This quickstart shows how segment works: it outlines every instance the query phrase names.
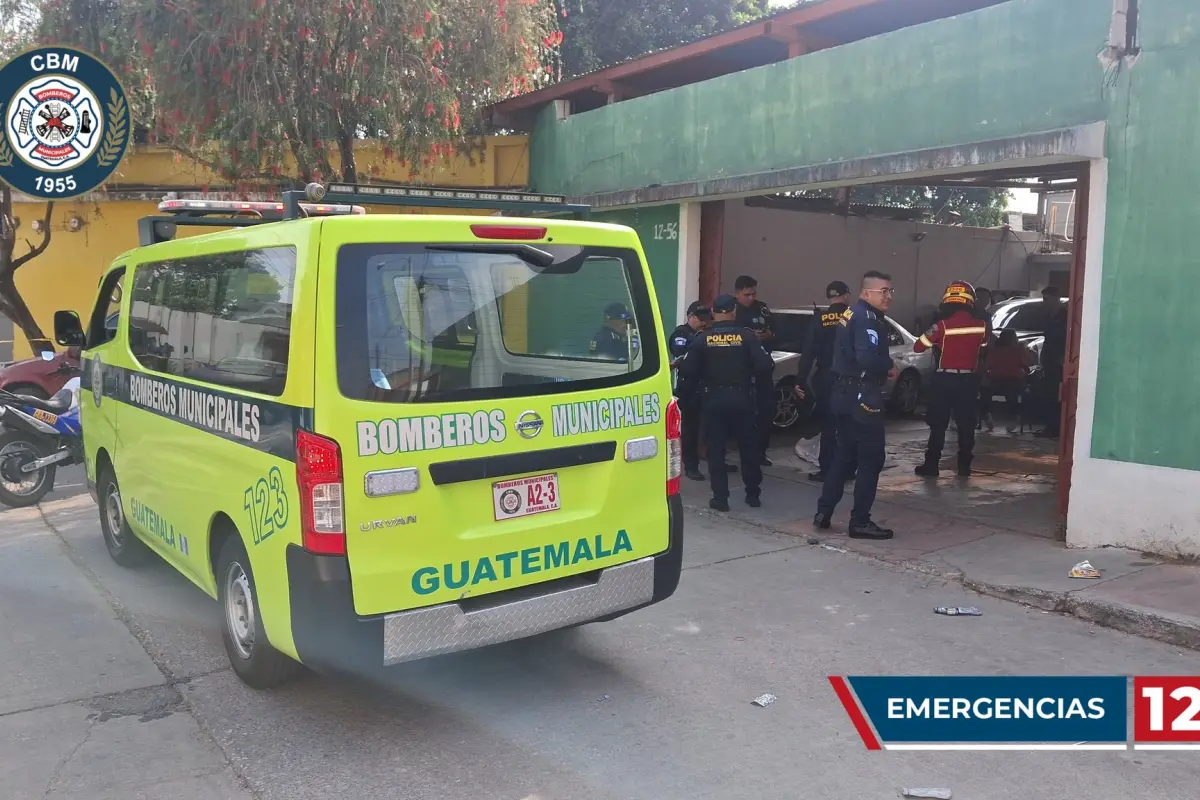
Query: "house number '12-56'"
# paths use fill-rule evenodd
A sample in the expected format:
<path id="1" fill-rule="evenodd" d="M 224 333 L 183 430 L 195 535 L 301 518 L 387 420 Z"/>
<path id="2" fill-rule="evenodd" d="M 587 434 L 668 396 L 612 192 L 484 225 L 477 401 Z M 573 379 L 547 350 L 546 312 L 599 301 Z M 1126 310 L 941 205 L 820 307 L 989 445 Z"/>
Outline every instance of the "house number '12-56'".
<path id="1" fill-rule="evenodd" d="M 668 222 L 670 223 L 656 224 L 654 227 L 654 240 L 678 240 L 678 222 Z"/>

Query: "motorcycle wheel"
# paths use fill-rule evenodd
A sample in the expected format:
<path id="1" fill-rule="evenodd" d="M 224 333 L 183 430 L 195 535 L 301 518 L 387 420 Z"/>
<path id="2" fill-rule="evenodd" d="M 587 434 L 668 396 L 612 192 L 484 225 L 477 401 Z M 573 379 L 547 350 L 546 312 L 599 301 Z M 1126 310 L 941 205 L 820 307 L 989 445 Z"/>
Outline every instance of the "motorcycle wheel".
<path id="1" fill-rule="evenodd" d="M 15 431 L 4 431 L 0 436 L 0 503 L 16 508 L 34 506 L 50 491 L 54 484 L 56 465 L 49 465 L 34 473 L 18 473 L 20 466 L 45 455 L 39 445 L 23 433 Z"/>

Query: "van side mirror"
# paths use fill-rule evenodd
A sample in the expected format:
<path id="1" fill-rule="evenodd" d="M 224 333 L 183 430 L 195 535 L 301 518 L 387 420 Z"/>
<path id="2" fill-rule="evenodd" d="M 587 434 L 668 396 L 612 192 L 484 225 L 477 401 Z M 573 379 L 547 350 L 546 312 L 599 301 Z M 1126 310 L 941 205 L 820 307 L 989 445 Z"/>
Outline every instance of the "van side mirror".
<path id="1" fill-rule="evenodd" d="M 60 310 L 55 312 L 54 321 L 55 340 L 60 345 L 68 347 L 83 347 L 85 339 L 83 330 L 79 315 L 73 310 Z"/>

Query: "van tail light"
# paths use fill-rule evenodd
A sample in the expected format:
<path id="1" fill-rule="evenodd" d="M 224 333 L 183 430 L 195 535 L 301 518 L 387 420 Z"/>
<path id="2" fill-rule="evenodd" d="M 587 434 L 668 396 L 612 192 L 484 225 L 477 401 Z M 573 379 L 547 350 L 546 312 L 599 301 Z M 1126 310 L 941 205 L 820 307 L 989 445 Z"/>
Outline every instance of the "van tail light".
<path id="1" fill-rule="evenodd" d="M 475 224 L 469 227 L 476 238 L 503 240 L 510 240 L 531 241 L 545 239 L 548 229 L 545 227 L 510 225 Z"/>
<path id="2" fill-rule="evenodd" d="M 677 400 L 672 398 L 667 407 L 666 420 L 666 431 L 668 462 L 667 483 L 667 496 L 671 497 L 680 494 L 681 488 L 681 478 L 683 470 L 682 459 L 681 426 L 681 416 Z"/>
<path id="3" fill-rule="evenodd" d="M 339 446 L 336 442 L 310 432 L 301 430 L 296 435 L 297 477 L 300 496 L 302 545 L 309 552 L 327 555 L 344 555 L 346 551 L 343 492 L 343 472 Z"/>

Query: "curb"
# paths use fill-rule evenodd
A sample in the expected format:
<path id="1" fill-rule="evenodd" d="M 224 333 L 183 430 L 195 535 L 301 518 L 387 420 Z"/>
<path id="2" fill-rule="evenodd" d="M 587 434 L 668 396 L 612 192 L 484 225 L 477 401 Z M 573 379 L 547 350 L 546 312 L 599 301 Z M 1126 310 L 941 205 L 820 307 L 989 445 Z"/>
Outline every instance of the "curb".
<path id="1" fill-rule="evenodd" d="M 1048 612 L 1071 616 L 1099 626 L 1193 650 L 1200 651 L 1200 619 L 1184 617 L 1153 609 L 1089 598 L 1074 591 L 1053 591 L 1021 586 L 997 584 L 976 580 L 961 572 L 923 559 L 889 558 L 844 547 L 841 538 L 812 532 L 804 536 L 763 523 L 727 514 L 719 514 L 685 502 L 685 509 L 709 518 L 729 520 L 791 538 L 806 538 L 813 547 L 839 542 L 827 549 L 900 572 L 908 572 L 959 584 L 969 591 Z"/>

